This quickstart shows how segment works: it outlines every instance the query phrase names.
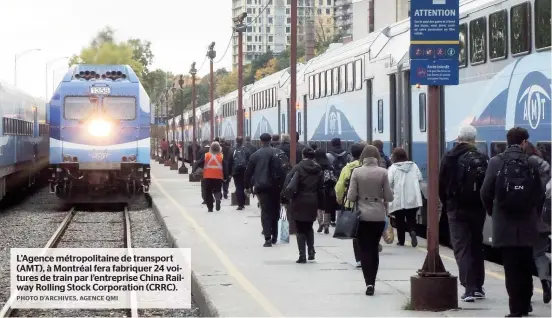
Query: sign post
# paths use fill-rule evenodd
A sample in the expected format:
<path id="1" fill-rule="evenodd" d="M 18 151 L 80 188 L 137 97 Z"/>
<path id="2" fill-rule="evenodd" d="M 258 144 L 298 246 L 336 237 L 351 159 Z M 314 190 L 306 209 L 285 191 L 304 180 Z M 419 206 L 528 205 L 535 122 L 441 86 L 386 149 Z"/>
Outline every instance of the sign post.
<path id="1" fill-rule="evenodd" d="M 411 2 L 411 40 L 410 51 L 411 85 L 428 85 L 428 159 L 427 250 L 427 255 L 422 267 L 411 279 L 411 300 L 414 310 L 444 311 L 458 308 L 458 297 L 457 278 L 446 271 L 439 254 L 439 238 L 438 187 L 440 135 L 442 131 L 440 124 L 440 113 L 442 109 L 441 93 L 443 85 L 459 85 L 459 0 L 417 0 Z"/>

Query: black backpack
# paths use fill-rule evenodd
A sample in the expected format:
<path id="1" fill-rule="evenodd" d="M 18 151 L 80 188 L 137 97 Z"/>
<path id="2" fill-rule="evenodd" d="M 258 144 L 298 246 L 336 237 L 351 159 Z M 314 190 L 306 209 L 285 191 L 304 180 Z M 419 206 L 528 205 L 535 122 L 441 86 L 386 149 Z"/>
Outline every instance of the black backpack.
<path id="1" fill-rule="evenodd" d="M 232 173 L 240 173 L 244 172 L 247 166 L 247 160 L 245 151 L 244 147 L 239 147 L 234 150 L 233 156 L 232 169 Z"/>
<path id="2" fill-rule="evenodd" d="M 478 151 L 471 150 L 458 157 L 456 178 L 455 179 L 455 188 L 454 195 L 457 200 L 459 206 L 470 207 L 482 207 L 480 192 L 488 165 L 488 160 L 486 156 Z"/>
<path id="3" fill-rule="evenodd" d="M 517 158 L 511 158 L 503 153 L 498 155 L 503 161 L 502 167 L 497 176 L 495 186 L 495 199 L 500 210 L 512 214 L 520 214 L 527 210 L 528 206 L 533 203 L 537 192 L 536 186 L 537 176 L 534 167 L 531 166 L 528 155 L 524 154 Z"/>
<path id="4" fill-rule="evenodd" d="M 289 159 L 284 151 L 280 149 L 276 149 L 276 156 L 280 161 L 281 167 L 285 174 L 287 175 L 292 168 L 292 166 Z"/>
<path id="5" fill-rule="evenodd" d="M 343 168 L 347 165 L 348 161 L 348 157 L 347 152 L 343 152 L 340 154 L 331 151 L 329 152 L 334 158 L 332 165 L 335 171 L 335 174 L 339 176 L 340 175 Z"/>

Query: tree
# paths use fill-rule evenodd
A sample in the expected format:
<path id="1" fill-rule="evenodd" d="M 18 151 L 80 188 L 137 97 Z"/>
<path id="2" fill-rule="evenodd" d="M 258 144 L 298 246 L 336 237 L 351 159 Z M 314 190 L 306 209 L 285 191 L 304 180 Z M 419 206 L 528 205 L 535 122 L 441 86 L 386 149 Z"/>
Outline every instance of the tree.
<path id="1" fill-rule="evenodd" d="M 139 77 L 143 73 L 144 66 L 133 58 L 133 51 L 131 47 L 125 43 L 120 43 L 120 44 L 105 42 L 98 47 L 92 46 L 82 49 L 79 55 L 73 56 L 70 61 L 70 66 L 74 64 L 129 64 Z"/>
<path id="2" fill-rule="evenodd" d="M 151 100 L 157 102 L 164 93 L 172 81 L 174 77 L 172 73 L 164 71 L 160 69 L 156 69 L 155 71 L 147 73 L 144 76 L 142 83 Z"/>
<path id="3" fill-rule="evenodd" d="M 255 80 L 259 80 L 278 71 L 277 66 L 278 66 L 278 62 L 276 58 L 273 58 L 268 61 L 264 67 L 257 69 L 255 76 Z"/>
<path id="4" fill-rule="evenodd" d="M 220 77 L 216 80 L 216 91 L 218 97 L 223 96 L 235 90 L 237 90 L 238 79 L 238 75 L 237 70 L 236 70 L 229 73 Z"/>

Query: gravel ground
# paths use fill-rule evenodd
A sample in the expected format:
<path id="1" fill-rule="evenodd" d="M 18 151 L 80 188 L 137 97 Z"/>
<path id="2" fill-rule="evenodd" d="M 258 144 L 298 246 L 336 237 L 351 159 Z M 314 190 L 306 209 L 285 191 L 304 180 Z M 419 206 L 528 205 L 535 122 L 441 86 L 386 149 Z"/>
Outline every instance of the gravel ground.
<path id="1" fill-rule="evenodd" d="M 69 207 L 60 205 L 56 198 L 49 194 L 48 189 L 43 189 L 18 205 L 0 213 L 0 270 L 0 308 L 9 298 L 10 272 L 9 262 L 10 248 L 19 247 L 39 248 L 43 247 L 63 219 Z M 105 212 L 77 212 L 67 231 L 58 246 L 60 248 L 123 248 L 123 213 Z M 132 203 L 130 213 L 133 248 L 166 248 L 170 247 L 161 226 L 158 222 L 153 211 L 147 207 L 146 199 L 142 199 Z M 109 310 L 58 309 L 50 310 L 31 309 L 12 311 L 11 317 L 128 317 L 128 311 L 115 309 Z M 192 309 L 161 309 L 157 310 L 147 309 L 139 310 L 139 317 L 196 317 L 200 316 L 197 306 L 192 302 Z"/>

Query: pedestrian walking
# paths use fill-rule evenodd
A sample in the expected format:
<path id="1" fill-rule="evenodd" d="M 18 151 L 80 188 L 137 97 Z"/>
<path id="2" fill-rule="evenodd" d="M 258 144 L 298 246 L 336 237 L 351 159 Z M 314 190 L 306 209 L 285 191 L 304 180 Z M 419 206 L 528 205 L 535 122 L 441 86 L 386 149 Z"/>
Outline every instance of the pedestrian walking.
<path id="1" fill-rule="evenodd" d="M 336 197 L 335 186 L 337 182 L 337 178 L 333 167 L 330 163 L 324 150 L 320 149 L 315 151 L 315 162 L 321 167 L 323 175 L 324 194 L 323 199 L 318 201 L 318 216 L 317 218 L 319 226 L 317 232 L 321 233 L 323 230 L 325 234 L 329 234 L 330 221 L 332 213 L 335 214 L 337 206 Z"/>
<path id="2" fill-rule="evenodd" d="M 216 210 L 219 211 L 221 207 L 221 189 L 223 181 L 228 178 L 228 170 L 223 158 L 222 150 L 220 144 L 217 142 L 213 142 L 208 153 L 207 153 L 194 164 L 193 171 L 197 170 L 201 166 L 203 166 L 203 184 L 205 196 L 205 201 L 209 212 L 213 212 L 213 195 L 216 205 Z"/>
<path id="3" fill-rule="evenodd" d="M 384 147 L 383 141 L 379 140 L 374 140 L 372 143 L 372 145 L 376 147 L 378 149 L 381 159 L 379 163 L 380 166 L 387 169 L 388 168 L 392 165 L 392 161 L 389 158 L 384 152 L 383 149 L 383 145 Z"/>
<path id="4" fill-rule="evenodd" d="M 492 216 L 492 241 L 493 247 L 500 249 L 505 273 L 505 283 L 509 298 L 509 306 L 510 312 L 506 317 L 519 317 L 532 313 L 531 300 L 533 289 L 532 271 L 533 267 L 533 249 L 538 239 L 538 224 L 540 213 L 544 200 L 545 189 L 540 177 L 538 162 L 524 152 L 529 136 L 527 129 L 516 127 L 509 130 L 506 137 L 508 147 L 504 152 L 490 159 L 481 191 L 481 198 L 488 214 Z"/>
<path id="5" fill-rule="evenodd" d="M 393 163 L 388 170 L 389 184 L 393 191 L 394 197 L 393 202 L 389 204 L 389 211 L 395 219 L 397 228 L 397 235 L 398 241 L 397 245 L 404 246 L 406 231 L 410 234 L 412 248 L 417 246 L 417 238 L 415 230 L 416 222 L 416 214 L 419 208 L 423 205 L 420 187 L 420 182 L 423 180 L 422 175 L 416 163 L 410 161 L 404 149 L 397 146 L 393 151 L 391 159 Z"/>
<path id="6" fill-rule="evenodd" d="M 227 167 L 230 169 L 229 160 L 231 157 L 231 148 L 229 144 L 226 140 L 225 137 L 220 137 L 220 143 L 222 151 L 223 156 Z M 225 179 L 222 186 L 224 199 L 228 199 L 228 195 L 230 180 L 230 176 L 227 180 Z"/>
<path id="7" fill-rule="evenodd" d="M 376 278 L 379 266 L 379 255 L 378 246 L 384 230 L 387 210 L 386 204 L 393 201 L 393 193 L 390 187 L 387 170 L 383 168 L 379 167 L 378 163 L 381 159 L 378 149 L 370 145 L 364 148 L 361 155 L 362 161 L 362 166 L 357 168 L 352 172 L 349 189 L 347 195 L 348 200 L 355 203 L 356 208 L 360 213 L 360 219 L 358 227 L 358 242 L 360 249 L 362 270 L 366 286 L 366 295 L 370 296 L 374 295 Z"/>
<path id="8" fill-rule="evenodd" d="M 161 144 L 162 156 L 163 160 L 167 160 L 168 158 L 169 143 L 163 138 L 161 142 Z"/>
<path id="9" fill-rule="evenodd" d="M 246 190 L 246 194 L 252 193 L 256 194 L 259 200 L 261 211 L 261 218 L 263 230 L 263 234 L 265 239 L 264 247 L 270 247 L 277 242 L 278 234 L 278 222 L 280 215 L 280 193 L 285 177 L 281 164 L 276 154 L 279 151 L 270 146 L 271 136 L 264 132 L 260 137 L 261 143 L 261 148 L 251 155 L 245 173 L 244 185 Z"/>
<path id="10" fill-rule="evenodd" d="M 336 175 L 340 175 L 342 170 L 352 159 L 348 152 L 342 148 L 340 138 L 333 138 L 330 142 L 332 147 L 328 150 L 327 155 L 329 162 L 333 167 Z M 336 214 L 335 212 L 331 214 L 331 218 L 330 225 L 335 228 L 336 222 Z"/>
<path id="11" fill-rule="evenodd" d="M 353 160 L 345 166 L 342 170 L 338 180 L 335 186 L 336 197 L 336 201 L 338 205 L 342 209 L 351 210 L 353 206 L 352 202 L 346 200 L 347 190 L 350 183 L 350 179 L 353 169 L 361 166 L 359 158 L 366 144 L 362 144 L 358 143 L 351 146 L 351 155 Z M 360 249 L 358 243 L 358 239 L 353 237 L 353 247 L 356 265 L 359 269 L 361 266 Z"/>
<path id="12" fill-rule="evenodd" d="M 196 153 L 196 162 L 204 157 L 210 150 L 210 146 L 209 141 L 205 140 L 201 143 L 203 147 L 199 148 L 196 149 L 198 149 Z M 204 179 L 201 179 L 200 186 L 201 186 L 202 196 L 203 201 L 202 204 L 206 204 L 206 190 L 205 183 Z M 195 170 L 197 169 L 192 169 L 192 174 Z M 193 167 L 195 163 L 192 163 L 192 168 L 194 168 Z"/>
<path id="13" fill-rule="evenodd" d="M 303 149 L 302 160 L 296 165 L 293 168 L 287 176 L 283 188 L 286 192 L 288 187 L 292 187 L 291 192 L 293 196 L 290 200 L 289 208 L 296 226 L 297 232 L 297 242 L 299 253 L 299 257 L 296 263 L 307 263 L 307 258 L 306 251 L 308 248 L 308 260 L 315 260 L 315 254 L 313 224 L 317 217 L 318 205 L 320 201 L 324 201 L 324 178 L 321 166 L 314 161 L 315 153 L 310 147 Z"/>
<path id="14" fill-rule="evenodd" d="M 538 236 L 536 245 L 533 248 L 533 256 L 539 278 L 541 281 L 543 292 L 543 299 L 544 303 L 549 303 L 551 299 L 551 261 L 547 254 L 549 246 L 549 236 L 551 233 L 550 206 L 550 199 L 549 195 L 546 199 L 542 209 L 537 210 L 540 214 L 538 220 Z M 525 149 L 525 153 L 529 155 L 531 159 L 537 162 L 541 179 L 541 183 L 545 185 L 549 183 L 551 178 L 550 164 L 544 160 L 542 154 L 531 142 L 527 142 Z"/>
<path id="15" fill-rule="evenodd" d="M 483 288 L 485 276 L 483 245 L 483 229 L 486 217 L 484 208 L 479 193 L 483 183 L 488 164 L 488 156 L 478 151 L 475 145 L 477 130 L 471 125 L 460 126 L 457 141 L 457 145 L 443 156 L 441 163 L 439 175 L 439 197 L 444 206 L 443 210 L 448 217 L 451 242 L 456 260 L 459 268 L 459 279 L 461 284 L 465 289 L 465 293 L 461 295 L 461 301 L 470 302 L 487 297 Z"/>
<path id="16" fill-rule="evenodd" d="M 251 138 L 250 136 L 246 136 L 245 139 L 245 143 L 244 147 L 248 149 L 249 153 L 252 154 L 258 150 L 258 148 L 254 145 L 251 142 Z"/>
<path id="17" fill-rule="evenodd" d="M 273 134 L 271 138 L 271 143 L 270 143 L 273 148 L 278 148 L 280 145 L 280 135 L 276 134 Z"/>
<path id="18" fill-rule="evenodd" d="M 244 190 L 244 186 L 245 172 L 250 156 L 249 150 L 243 145 L 243 137 L 239 136 L 235 140 L 237 145 L 231 150 L 230 155 L 228 161 L 228 166 L 231 170 L 231 174 L 234 180 L 236 191 L 236 195 L 238 206 L 237 210 L 243 210 L 245 207 L 245 201 L 246 199 Z"/>
<path id="19" fill-rule="evenodd" d="M 282 134 L 281 137 L 281 143 L 275 147 L 281 149 L 286 155 L 288 159 L 291 158 L 290 152 L 291 146 L 291 139 L 289 134 Z M 296 139 L 296 163 L 300 162 L 302 157 L 302 150 L 306 147 L 300 143 L 299 140 L 299 135 L 297 132 Z"/>

